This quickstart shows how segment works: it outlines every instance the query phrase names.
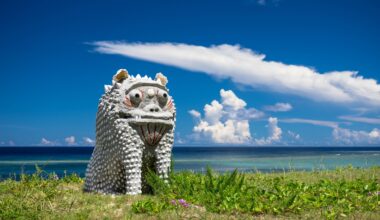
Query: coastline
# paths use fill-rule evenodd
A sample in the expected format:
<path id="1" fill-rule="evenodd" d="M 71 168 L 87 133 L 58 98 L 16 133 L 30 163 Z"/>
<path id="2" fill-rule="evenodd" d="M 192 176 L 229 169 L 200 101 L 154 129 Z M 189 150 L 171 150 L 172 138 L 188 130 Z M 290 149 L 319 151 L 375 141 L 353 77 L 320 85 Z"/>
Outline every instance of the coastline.
<path id="1" fill-rule="evenodd" d="M 319 147 L 240 147 L 236 146 L 232 147 L 222 146 L 224 147 L 174 147 L 173 151 L 174 171 L 180 171 L 191 170 L 197 172 L 205 172 L 207 165 L 220 172 L 229 172 L 237 169 L 242 172 L 249 172 L 257 170 L 261 172 L 281 172 L 290 170 L 307 171 L 328 169 L 328 170 L 351 165 L 354 167 L 363 167 L 380 166 L 380 147 L 333 147 L 335 148 Z M 0 180 L 14 175 L 27 174 L 31 174 L 36 171 L 35 164 L 48 172 L 55 172 L 58 176 L 62 176 L 66 173 L 75 173 L 83 177 L 93 149 L 92 147 L 69 147 L 0 147 Z"/>

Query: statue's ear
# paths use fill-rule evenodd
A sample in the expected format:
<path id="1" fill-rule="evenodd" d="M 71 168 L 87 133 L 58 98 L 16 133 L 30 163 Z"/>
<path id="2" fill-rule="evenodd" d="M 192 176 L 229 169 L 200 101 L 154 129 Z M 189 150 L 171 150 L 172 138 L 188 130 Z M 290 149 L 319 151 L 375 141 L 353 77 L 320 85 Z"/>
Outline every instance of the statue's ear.
<path id="1" fill-rule="evenodd" d="M 129 77 L 128 71 L 125 69 L 119 69 L 115 75 L 113 77 L 113 83 L 118 82 L 118 83 L 122 83 L 123 81 Z"/>
<path id="2" fill-rule="evenodd" d="M 164 86 L 166 86 L 166 85 L 168 82 L 168 80 L 166 76 L 165 76 L 160 72 L 161 73 L 157 73 L 155 78 L 156 80 L 157 81 Z"/>

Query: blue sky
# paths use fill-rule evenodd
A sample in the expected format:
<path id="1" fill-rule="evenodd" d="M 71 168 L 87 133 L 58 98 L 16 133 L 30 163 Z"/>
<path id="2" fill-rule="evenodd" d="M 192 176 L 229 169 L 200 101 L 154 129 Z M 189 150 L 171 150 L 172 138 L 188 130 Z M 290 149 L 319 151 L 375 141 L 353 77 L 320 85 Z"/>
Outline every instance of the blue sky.
<path id="1" fill-rule="evenodd" d="M 250 145 L 380 145 L 380 50 L 379 1 L 298 1 L 294 0 L 258 1 L 249 0 L 227 1 L 100 1 L 13 1 L 0 2 L 0 90 L 2 101 L 0 105 L 0 145 L 90 145 L 95 137 L 95 119 L 98 101 L 103 92 L 103 84 L 109 84 L 114 73 L 121 68 L 126 68 L 133 75 L 139 73 L 153 76 L 158 72 L 163 72 L 169 79 L 168 87 L 175 100 L 177 109 L 176 145 L 218 145 L 223 144 Z"/>

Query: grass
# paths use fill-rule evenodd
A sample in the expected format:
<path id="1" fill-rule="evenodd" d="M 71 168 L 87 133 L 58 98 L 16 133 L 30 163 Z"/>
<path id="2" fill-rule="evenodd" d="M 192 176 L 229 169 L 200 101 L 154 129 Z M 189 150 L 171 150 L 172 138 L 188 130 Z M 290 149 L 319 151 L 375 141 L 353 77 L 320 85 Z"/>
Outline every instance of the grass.
<path id="1" fill-rule="evenodd" d="M 186 172 L 172 173 L 168 185 L 150 172 L 148 178 L 155 194 L 134 196 L 122 195 L 102 195 L 82 192 L 83 179 L 74 174 L 59 178 L 53 174 L 48 174 L 38 169 L 34 175 L 22 175 L 19 181 L 11 179 L 0 182 L 0 219 L 252 219 L 252 217 L 259 219 L 380 219 L 380 167 L 361 169 L 348 167 L 329 171 L 298 172 L 294 171 L 279 173 L 242 173 L 236 172 L 221 174 L 215 173 L 209 168 L 205 174 Z"/>

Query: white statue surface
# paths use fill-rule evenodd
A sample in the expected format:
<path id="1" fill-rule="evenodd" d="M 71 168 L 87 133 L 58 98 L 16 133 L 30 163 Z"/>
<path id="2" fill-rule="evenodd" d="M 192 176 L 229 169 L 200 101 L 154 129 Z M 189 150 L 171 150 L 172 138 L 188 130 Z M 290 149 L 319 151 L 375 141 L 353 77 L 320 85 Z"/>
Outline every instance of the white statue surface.
<path id="1" fill-rule="evenodd" d="M 146 193 L 150 190 L 145 179 L 145 175 L 149 169 L 155 172 L 162 178 L 167 178 L 170 170 L 172 148 L 174 140 L 175 114 L 175 108 L 173 100 L 166 86 L 168 80 L 162 73 L 157 73 L 155 79 L 145 76 L 130 76 L 126 69 L 121 69 L 113 76 L 112 85 L 105 85 L 105 93 L 100 100 L 96 120 L 96 144 L 87 168 L 84 190 L 88 192 L 95 192 L 109 194 L 135 194 Z"/>

